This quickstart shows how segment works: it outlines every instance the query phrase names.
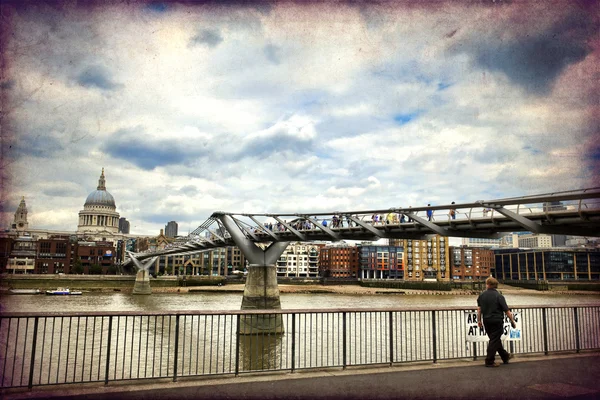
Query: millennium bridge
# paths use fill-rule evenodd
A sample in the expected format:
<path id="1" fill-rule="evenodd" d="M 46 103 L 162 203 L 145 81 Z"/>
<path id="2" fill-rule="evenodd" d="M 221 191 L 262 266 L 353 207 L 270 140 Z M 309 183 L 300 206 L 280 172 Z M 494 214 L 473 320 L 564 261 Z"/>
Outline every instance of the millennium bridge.
<path id="1" fill-rule="evenodd" d="M 528 231 L 535 233 L 572 235 L 579 236 L 600 236 L 600 187 L 519 197 L 476 201 L 468 203 L 412 207 L 395 207 L 384 209 L 306 213 L 281 213 L 257 214 L 216 211 L 193 232 L 164 249 L 138 254 L 128 253 L 130 257 L 126 264 L 133 263 L 138 270 L 134 294 L 151 294 L 148 269 L 159 255 L 192 254 L 223 246 L 238 246 L 250 263 L 242 305 L 242 309 L 280 309 L 275 263 L 291 241 L 321 241 L 397 239 L 423 239 L 433 235 L 452 237 L 499 238 L 503 232 Z M 260 329 L 277 330 L 274 326 L 265 326 Z"/>

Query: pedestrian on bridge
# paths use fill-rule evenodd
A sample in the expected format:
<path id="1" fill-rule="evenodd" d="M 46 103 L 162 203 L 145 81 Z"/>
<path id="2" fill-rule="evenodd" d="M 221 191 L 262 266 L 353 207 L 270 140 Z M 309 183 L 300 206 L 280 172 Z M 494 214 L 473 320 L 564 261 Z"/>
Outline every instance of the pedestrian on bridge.
<path id="1" fill-rule="evenodd" d="M 428 221 L 432 221 L 433 213 L 434 212 L 430 209 L 427 209 L 426 212 L 427 217 Z M 426 205 L 429 207 L 430 205 L 431 204 Z"/>
<path id="2" fill-rule="evenodd" d="M 449 215 L 451 218 L 451 219 L 455 220 L 456 218 L 456 210 L 453 208 L 449 210 Z M 450 204 L 454 205 L 455 203 L 454 201 Z"/>
<path id="3" fill-rule="evenodd" d="M 494 362 L 495 354 L 499 354 L 504 364 L 508 364 L 510 359 L 512 358 L 512 354 L 508 353 L 503 347 L 501 339 L 504 329 L 504 314 L 508 317 L 513 328 L 517 328 L 512 313 L 508 307 L 504 296 L 497 291 L 498 281 L 491 276 L 486 279 L 486 290 L 480 294 L 477 300 L 478 307 L 477 312 L 478 327 L 484 326 L 489 339 L 485 364 L 486 367 L 497 367 L 500 365 Z"/>

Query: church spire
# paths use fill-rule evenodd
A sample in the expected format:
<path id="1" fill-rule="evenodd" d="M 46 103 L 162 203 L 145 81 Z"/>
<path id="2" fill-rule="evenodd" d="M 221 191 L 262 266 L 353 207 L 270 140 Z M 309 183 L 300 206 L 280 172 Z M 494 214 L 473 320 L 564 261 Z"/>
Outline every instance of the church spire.
<path id="1" fill-rule="evenodd" d="M 28 213 L 25 201 L 25 197 L 23 195 L 22 198 L 14 216 L 13 228 L 22 231 L 28 228 L 27 213 Z"/>
<path id="2" fill-rule="evenodd" d="M 102 168 L 102 172 L 98 182 L 98 185 L 97 190 L 106 190 L 105 182 L 104 169 L 105 168 Z"/>

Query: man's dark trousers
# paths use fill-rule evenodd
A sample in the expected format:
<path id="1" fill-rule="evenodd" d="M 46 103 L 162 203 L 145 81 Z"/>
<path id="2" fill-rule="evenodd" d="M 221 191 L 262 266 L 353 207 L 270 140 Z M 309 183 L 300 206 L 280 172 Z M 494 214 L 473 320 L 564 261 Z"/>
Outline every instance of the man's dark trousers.
<path id="1" fill-rule="evenodd" d="M 501 337 L 503 333 L 503 320 L 484 320 L 483 322 L 488 336 L 490 340 L 487 348 L 486 365 L 490 365 L 494 363 L 495 355 L 497 351 L 503 361 L 507 361 L 509 357 L 509 353 L 504 349 L 502 344 Z"/>

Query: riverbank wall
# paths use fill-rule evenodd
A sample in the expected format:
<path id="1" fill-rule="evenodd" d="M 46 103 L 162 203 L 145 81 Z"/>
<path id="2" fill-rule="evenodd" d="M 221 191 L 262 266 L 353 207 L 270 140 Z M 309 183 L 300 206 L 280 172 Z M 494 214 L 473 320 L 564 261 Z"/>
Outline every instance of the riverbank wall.
<path id="1" fill-rule="evenodd" d="M 38 289 L 42 290 L 55 289 L 61 287 L 65 287 L 74 290 L 94 291 L 113 290 L 122 290 L 124 291 L 133 290 L 136 277 L 133 275 L 63 275 L 59 274 L 51 275 L 37 275 L 33 274 L 25 275 L 15 275 L 8 274 L 0 276 L 0 288 L 5 290 L 10 289 Z M 150 278 L 150 283 L 152 288 L 178 288 L 182 286 L 216 286 L 225 281 L 222 277 L 196 277 L 183 280 L 173 276 L 169 277 Z"/>

